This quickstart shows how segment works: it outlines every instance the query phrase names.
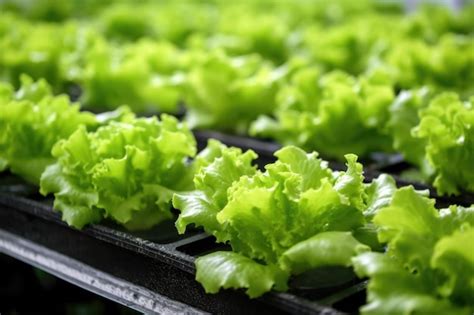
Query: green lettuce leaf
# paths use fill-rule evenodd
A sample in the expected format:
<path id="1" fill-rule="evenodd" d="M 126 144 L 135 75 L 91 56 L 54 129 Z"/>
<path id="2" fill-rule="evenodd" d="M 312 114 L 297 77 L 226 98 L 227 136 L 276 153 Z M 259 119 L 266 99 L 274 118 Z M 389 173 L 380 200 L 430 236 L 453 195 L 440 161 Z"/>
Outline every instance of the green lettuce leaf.
<path id="1" fill-rule="evenodd" d="M 350 232 L 336 232 L 332 231 L 318 234 L 293 246 L 283 253 L 281 257 L 282 263 L 285 269 L 291 270 L 296 274 L 319 267 L 326 266 L 351 266 L 352 263 L 351 258 L 366 251 L 370 251 L 370 247 L 362 244 L 353 237 Z"/>
<path id="2" fill-rule="evenodd" d="M 238 253 L 220 251 L 201 257 L 196 260 L 196 280 L 200 282 L 208 293 L 217 293 L 220 288 L 246 288 L 247 295 L 252 298 L 257 297 L 269 291 L 273 288 L 277 290 L 286 290 L 287 286 L 288 274 L 275 265 L 263 265 Z"/>
<path id="3" fill-rule="evenodd" d="M 472 297 L 474 294 L 474 252 L 469 247 L 474 237 L 474 227 L 470 226 L 447 237 L 442 238 L 435 246 L 431 260 L 431 267 L 442 272 L 446 275 L 447 279 L 445 283 L 439 288 L 438 292 L 444 297 L 451 297 L 454 302 L 463 305 L 471 305 L 473 308 Z"/>
<path id="4" fill-rule="evenodd" d="M 413 137 L 412 133 L 412 129 L 420 123 L 419 111 L 428 105 L 429 92 L 427 88 L 422 88 L 417 90 L 403 91 L 399 94 L 390 107 L 390 116 L 387 127 L 392 135 L 394 149 L 403 154 L 405 160 L 416 165 L 421 168 L 426 167 L 425 151 L 426 145 L 426 140 L 417 137 Z"/>
<path id="5" fill-rule="evenodd" d="M 5 30 L 0 37 L 0 50 L 2 53 L 0 56 L 0 77 L 12 84 L 15 88 L 19 88 L 22 83 L 20 77 L 23 74 L 27 74 L 35 80 L 44 79 L 55 87 L 61 85 L 60 61 L 60 57 L 65 48 L 63 41 L 57 39 L 62 39 L 66 31 L 65 27 L 58 27 L 50 23 L 32 23 L 8 14 L 2 14 L 1 24 L 8 26 L 4 28 L 0 24 L 0 28 Z M 44 40 L 46 38 L 54 38 L 55 40 L 48 41 Z"/>
<path id="6" fill-rule="evenodd" d="M 444 93 L 433 99 L 429 106 L 420 112 L 421 123 L 413 130 L 415 136 L 426 142 L 426 158 L 434 170 L 436 176 L 434 180 L 434 185 L 440 194 L 459 194 L 460 190 L 469 191 L 474 191 L 474 171 L 472 167 L 472 161 L 474 161 L 474 98 L 464 104 L 455 93 Z"/>
<path id="7" fill-rule="evenodd" d="M 47 168 L 41 179 L 41 194 L 55 193 L 54 208 L 63 213 L 63 219 L 73 226 L 80 229 L 86 224 L 96 222 L 105 217 L 110 218 L 130 229 L 146 229 L 164 220 L 172 217 L 170 210 L 173 192 L 190 189 L 192 184 L 188 174 L 190 167 L 186 159 L 194 156 L 196 150 L 194 137 L 188 129 L 171 116 L 162 115 L 160 122 L 156 117 L 148 118 L 135 118 L 120 122 L 114 121 L 97 129 L 97 131 L 88 133 L 84 127 L 79 128 L 67 139 L 59 141 L 51 151 L 57 162 Z"/>
<path id="8" fill-rule="evenodd" d="M 346 198 L 346 202 L 354 206 L 360 210 L 364 210 L 365 206 L 364 202 L 365 196 L 365 188 L 363 182 L 364 178 L 363 173 L 363 167 L 361 163 L 357 163 L 357 156 L 353 154 L 346 154 L 345 157 L 347 161 L 347 171 L 339 173 L 335 182 L 334 185 L 335 190 L 340 194 Z"/>
<path id="9" fill-rule="evenodd" d="M 251 178 L 243 176 L 228 191 L 229 201 L 217 216 L 218 221 L 230 232 L 230 243 L 235 251 L 241 252 L 251 257 L 274 263 L 284 251 L 295 244 L 320 232 L 331 230 L 349 230 L 363 224 L 363 214 L 357 207 L 348 200 L 344 194 L 337 191 L 337 187 L 326 163 L 319 159 L 315 153 L 309 154 L 295 147 L 287 147 L 275 153 L 279 160 L 275 163 L 267 166 L 267 172 L 257 174 Z M 280 230 L 286 230 L 285 234 L 279 233 Z"/>
<path id="10" fill-rule="evenodd" d="M 224 7 L 221 17 L 214 33 L 210 35 L 200 33 L 196 34 L 191 38 L 189 47 L 195 49 L 222 49 L 227 53 L 234 56 L 256 53 L 267 59 L 279 64 L 283 62 L 288 58 L 290 42 L 290 30 L 287 23 L 282 22 L 288 20 L 288 16 L 284 16 L 278 12 L 260 12 L 257 10 L 250 10 L 244 6 L 235 6 L 231 7 Z"/>
<path id="11" fill-rule="evenodd" d="M 386 174 L 382 174 L 371 182 L 365 189 L 366 195 L 365 201 L 366 206 L 364 210 L 365 216 L 371 218 L 382 208 L 390 204 L 393 195 L 397 189 L 396 183 L 392 176 Z"/>
<path id="12" fill-rule="evenodd" d="M 135 112 L 176 112 L 178 104 L 182 97 L 182 88 L 185 78 L 181 71 L 186 68 L 186 60 L 180 50 L 170 43 L 153 41 L 143 39 L 136 43 L 118 46 L 101 38 L 90 43 L 90 48 L 82 56 L 85 65 L 82 75 L 76 80 L 85 90 L 80 100 L 88 107 L 99 109 L 112 109 L 121 104 L 129 104 Z"/>
<path id="13" fill-rule="evenodd" d="M 264 291 L 259 283 L 255 283 L 247 278 L 247 274 L 257 274 L 265 268 L 278 268 L 289 275 L 301 273 L 318 267 L 337 266 L 350 266 L 352 257 L 371 248 L 351 235 L 357 233 L 362 241 L 381 247 L 373 238 L 375 234 L 372 230 L 369 237 L 359 232 L 367 223 L 364 211 L 369 208 L 372 216 L 378 209 L 390 201 L 390 194 L 394 189 L 394 181 L 386 176 L 380 177 L 375 184 L 363 184 L 362 166 L 355 155 L 347 155 L 347 172 L 333 172 L 326 161 L 321 160 L 316 152 L 308 153 L 296 147 L 285 147 L 275 153 L 278 160 L 274 163 L 266 165 L 265 172 L 257 171 L 251 165 L 255 153 L 243 153 L 239 150 L 224 148 L 216 142 L 211 142 L 206 150 L 196 159 L 197 171 L 194 179 L 195 191 L 175 194 L 173 204 L 181 213 L 176 223 L 178 230 L 182 232 L 189 223 L 204 227 L 205 231 L 215 236 L 218 242 L 228 243 L 234 252 L 224 254 L 233 256 L 231 267 L 214 272 L 208 271 L 210 262 L 222 258 L 221 253 L 200 257 L 197 264 L 198 279 L 205 287 L 207 292 L 217 292 L 219 287 L 247 288 L 253 298 L 271 289 L 276 282 L 271 274 Z M 245 276 L 238 282 L 240 272 L 246 272 Z M 380 196 L 381 201 L 375 200 Z"/>
<path id="14" fill-rule="evenodd" d="M 396 85 L 404 89 L 419 88 L 423 86 L 427 86 L 432 90 L 438 92 L 450 91 L 459 93 L 464 97 L 470 96 L 474 91 L 471 83 L 474 79 L 474 73 L 470 70 L 474 65 L 474 55 L 471 53 L 474 48 L 474 43 L 472 37 L 459 34 L 446 33 L 439 39 L 435 41 L 422 41 L 417 38 L 403 37 L 392 48 L 383 59 L 394 70 L 394 80 Z"/>
<path id="15" fill-rule="evenodd" d="M 342 23 L 334 27 L 327 27 L 324 25 L 313 24 L 303 30 L 303 40 L 310 53 L 310 58 L 316 63 L 321 65 L 326 71 L 341 70 L 354 75 L 360 74 L 370 68 L 373 61 L 382 55 L 399 36 L 400 30 L 395 26 L 399 25 L 399 20 L 393 16 L 385 16 L 378 14 L 372 14 L 366 13 L 363 19 L 355 19 L 347 23 Z"/>
<path id="16" fill-rule="evenodd" d="M 367 156 L 370 152 L 379 151 L 390 152 L 391 146 L 391 141 L 385 130 L 385 122 L 388 118 L 389 107 L 394 97 L 393 89 L 388 83 L 367 77 L 355 78 L 342 72 L 333 72 L 320 77 L 317 70 L 305 69 L 294 73 L 293 83 L 280 90 L 277 96 L 278 107 L 273 113 L 275 117 L 262 116 L 251 125 L 250 134 L 258 136 L 272 138 L 284 145 L 297 145 L 309 150 L 317 150 L 325 156 L 341 159 L 348 153 L 353 153 L 362 156 Z"/>
<path id="17" fill-rule="evenodd" d="M 69 137 L 79 126 L 86 126 L 91 129 L 99 125 L 93 114 L 79 111 L 79 105 L 70 102 L 68 96 L 52 96 L 50 86 L 43 80 L 35 82 L 29 77 L 22 76 L 22 87 L 14 93 L 10 90 L 10 95 L 2 98 L 0 105 L 0 169 L 9 168 L 12 172 L 21 176 L 28 181 L 34 184 L 38 184 L 42 173 L 48 165 L 54 163 L 54 158 L 51 154 L 51 150 L 56 141 Z"/>
<path id="18" fill-rule="evenodd" d="M 474 283 L 474 256 L 470 245 L 474 235 L 474 207 L 467 208 L 455 206 L 437 211 L 434 206 L 435 201 L 415 191 L 411 186 L 396 190 L 389 205 L 379 210 L 372 221 L 379 228 L 378 235 L 380 242 L 387 244 L 387 251 L 385 255 L 373 253 L 359 255 L 353 259 L 355 271 L 361 277 L 369 277 L 368 296 L 368 304 L 360 309 L 363 314 L 409 313 L 432 314 L 470 314 L 474 309 L 472 298 Z"/>
<path id="19" fill-rule="evenodd" d="M 197 59 L 190 69 L 187 78 L 184 99 L 188 109 L 185 117 L 191 128 L 210 128 L 241 133 L 246 133 L 249 123 L 260 115 L 271 113 L 275 105 L 275 97 L 280 80 L 285 73 L 274 68 L 265 62 L 257 55 L 252 55 L 237 57 L 228 57 L 224 53 L 217 51 Z"/>
<path id="20" fill-rule="evenodd" d="M 258 156 L 252 151 L 246 151 L 244 154 L 239 148 L 229 148 L 215 140 L 209 140 L 207 147 L 202 151 L 198 155 L 193 163 L 195 175 L 194 180 L 195 191 L 185 192 L 175 194 L 173 198 L 173 206 L 181 212 L 176 222 L 176 226 L 179 233 L 184 233 L 187 225 L 192 223 L 197 226 L 202 226 L 209 233 L 215 235 L 218 239 L 225 240 L 227 235 L 222 229 L 216 218 L 217 214 L 227 202 L 227 191 L 234 181 L 238 180 L 243 175 L 253 175 L 256 171 L 256 167 L 252 165 L 252 161 Z"/>
<path id="21" fill-rule="evenodd" d="M 361 277 L 369 277 L 370 279 L 368 286 L 368 304 L 364 305 L 360 310 L 361 314 L 375 315 L 392 314 L 455 314 L 466 315 L 471 314 L 469 308 L 454 305 L 447 300 L 438 298 L 429 283 L 424 283 L 415 275 L 407 271 L 401 264 L 384 254 L 371 252 L 362 254 L 353 258 L 352 263 L 357 274 Z"/>

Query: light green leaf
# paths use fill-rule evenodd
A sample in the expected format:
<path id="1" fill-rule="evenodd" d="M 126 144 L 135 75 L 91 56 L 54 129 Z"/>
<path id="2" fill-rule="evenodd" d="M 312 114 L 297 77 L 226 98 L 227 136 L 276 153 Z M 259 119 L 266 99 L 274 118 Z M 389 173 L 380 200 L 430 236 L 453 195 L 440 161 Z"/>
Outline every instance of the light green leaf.
<path id="1" fill-rule="evenodd" d="M 371 219 L 381 208 L 389 205 L 396 190 L 397 189 L 395 181 L 390 175 L 382 174 L 374 180 L 370 184 L 366 186 L 366 202 L 367 206 L 364 211 L 364 215 Z"/>
<path id="2" fill-rule="evenodd" d="M 286 283 L 289 275 L 274 265 L 262 265 L 242 255 L 231 252 L 216 252 L 196 259 L 196 280 L 200 282 L 208 293 L 217 293 L 220 288 L 245 288 L 248 295 L 252 298 L 258 297 L 274 288 L 277 290 L 286 290 Z"/>
<path id="3" fill-rule="evenodd" d="M 323 232 L 296 244 L 283 253 L 280 259 L 287 270 L 291 270 L 293 273 L 298 274 L 311 269 L 324 266 L 343 266 L 347 267 L 351 265 L 351 258 L 365 251 L 370 251 L 369 247 L 360 243 L 352 236 L 350 232 Z"/>
<path id="4" fill-rule="evenodd" d="M 192 179 L 187 174 L 192 170 L 186 160 L 195 154 L 195 141 L 190 131 L 173 117 L 163 115 L 161 122 L 156 118 L 128 118 L 123 122 L 112 121 L 93 132 L 87 132 L 85 128 L 80 128 L 67 139 L 59 142 L 53 147 L 52 155 L 59 160 L 42 177 L 41 194 L 55 193 L 55 208 L 61 211 L 75 213 L 69 223 L 79 228 L 88 223 L 93 223 L 104 217 L 110 218 L 130 229 L 147 229 L 160 222 L 172 217 L 170 210 L 172 197 L 175 192 L 190 188 Z M 94 211 L 101 214 L 90 221 L 87 212 Z M 172 141 L 177 148 L 164 145 L 164 141 Z M 83 214 L 80 223 L 72 220 L 77 217 Z M 89 198 L 92 193 L 94 198 Z"/>

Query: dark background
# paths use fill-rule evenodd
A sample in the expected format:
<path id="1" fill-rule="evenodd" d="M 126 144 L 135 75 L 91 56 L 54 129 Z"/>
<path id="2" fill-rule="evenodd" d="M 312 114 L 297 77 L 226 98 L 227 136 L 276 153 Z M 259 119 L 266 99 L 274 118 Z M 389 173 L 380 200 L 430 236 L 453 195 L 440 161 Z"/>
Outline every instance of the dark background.
<path id="1" fill-rule="evenodd" d="M 0 253 L 0 314 L 4 315 L 23 314 L 78 314 L 82 315 L 107 314 L 120 314 L 125 315 L 138 313 L 126 307 L 89 292 L 15 259 Z"/>

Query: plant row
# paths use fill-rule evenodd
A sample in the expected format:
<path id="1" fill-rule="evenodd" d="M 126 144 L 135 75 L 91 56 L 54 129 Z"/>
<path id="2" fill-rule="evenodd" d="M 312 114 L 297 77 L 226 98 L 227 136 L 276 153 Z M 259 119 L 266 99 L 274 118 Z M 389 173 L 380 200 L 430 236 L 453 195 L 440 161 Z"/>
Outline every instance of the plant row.
<path id="1" fill-rule="evenodd" d="M 375 152 L 401 152 L 408 162 L 416 166 L 419 180 L 434 184 L 440 194 L 457 194 L 462 191 L 473 191 L 473 110 L 471 102 L 474 61 L 472 31 L 472 6 L 455 14 L 441 8 L 427 8 L 407 17 L 396 7 L 389 7 L 369 1 L 356 6 L 345 0 L 333 5 L 283 1 L 277 5 L 259 1 L 250 1 L 239 4 L 217 1 L 197 4 L 168 2 L 159 4 L 145 1 L 138 5 L 125 1 L 105 7 L 94 2 L 53 6 L 43 1 L 16 4 L 8 2 L 3 4 L 7 12 L 0 17 L 0 77 L 19 88 L 21 74 L 26 73 L 35 79 L 45 78 L 56 92 L 79 93 L 81 105 L 97 110 L 114 109 L 117 104 L 129 104 L 134 112 L 177 112 L 181 103 L 186 105 L 185 121 L 192 128 L 209 128 L 270 139 L 285 145 L 296 145 L 308 150 L 316 150 L 326 158 L 343 160 L 346 153 L 354 153 L 364 159 Z M 173 23 L 184 18 L 188 18 L 185 23 Z"/>
<path id="2" fill-rule="evenodd" d="M 346 154 L 347 171 L 332 171 L 316 152 L 308 153 L 294 146 L 287 146 L 276 152 L 277 162 L 265 166 L 264 172 L 256 169 L 254 152 L 226 146 L 214 140 L 209 141 L 208 146 L 196 156 L 196 141 L 187 126 L 171 116 L 138 118 L 126 108 L 97 115 L 82 111 L 65 96 L 52 96 L 49 86 L 43 81 L 35 82 L 24 76 L 22 87 L 15 92 L 9 84 L 0 85 L 0 167 L 7 168 L 39 186 L 42 194 L 54 194 L 54 209 L 62 213 L 63 220 L 77 229 L 109 218 L 129 229 L 147 229 L 164 220 L 173 219 L 172 206 L 180 211 L 175 223 L 179 233 L 184 233 L 188 225 L 200 226 L 217 241 L 231 245 L 231 251 L 220 251 L 199 257 L 196 261 L 196 278 L 210 294 L 222 288 L 244 288 L 250 297 L 257 297 L 271 290 L 287 291 L 291 277 L 327 267 L 353 268 L 357 276 L 369 278 L 368 303 L 360 310 L 365 314 L 409 313 L 470 314 L 474 310 L 473 293 L 474 256 L 470 246 L 474 237 L 474 207 L 453 206 L 438 211 L 425 191 L 416 191 L 411 186 L 398 189 L 390 175 L 382 175 L 368 183 L 364 183 L 363 168 L 354 154 Z"/>

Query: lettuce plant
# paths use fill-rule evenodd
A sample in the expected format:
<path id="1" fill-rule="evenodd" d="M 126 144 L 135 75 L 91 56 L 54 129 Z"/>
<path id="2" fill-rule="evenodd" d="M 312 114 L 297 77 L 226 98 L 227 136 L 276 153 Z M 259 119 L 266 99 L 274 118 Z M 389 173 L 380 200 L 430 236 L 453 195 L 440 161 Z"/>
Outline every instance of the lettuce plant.
<path id="1" fill-rule="evenodd" d="M 474 171 L 473 167 L 474 155 L 474 98 L 466 102 L 462 102 L 457 94 L 451 93 L 444 93 L 435 98 L 426 108 L 420 111 L 420 122 L 418 126 L 413 129 L 413 135 L 426 143 L 426 159 L 435 172 L 434 185 L 440 194 L 459 194 L 461 190 L 474 192 Z"/>
<path id="2" fill-rule="evenodd" d="M 271 113 L 275 106 L 275 96 L 279 87 L 279 83 L 286 73 L 279 68 L 275 69 L 270 64 L 266 63 L 257 55 L 250 55 L 238 57 L 229 57 L 218 51 L 197 59 L 195 63 L 190 69 L 187 77 L 185 95 L 184 100 L 188 109 L 186 119 L 192 128 L 211 128 L 245 134 L 250 123 L 260 115 Z"/>
<path id="3" fill-rule="evenodd" d="M 367 156 L 370 152 L 379 151 L 389 152 L 391 148 L 391 140 L 384 127 L 389 113 L 389 107 L 395 97 L 392 87 L 383 80 L 376 77 L 366 77 L 356 78 L 341 72 L 335 72 L 324 75 L 320 75 L 318 70 L 311 68 L 299 70 L 293 77 L 291 84 L 280 90 L 277 99 L 278 107 L 274 112 L 274 118 L 267 116 L 262 116 L 252 124 L 250 134 L 275 139 L 283 145 L 297 145 L 309 150 L 318 150 L 322 155 L 338 159 L 343 159 L 344 155 L 349 152 L 362 156 Z"/>
<path id="4" fill-rule="evenodd" d="M 45 195 L 52 192 L 55 196 L 54 208 L 62 213 L 63 219 L 70 225 L 80 229 L 86 224 L 95 223 L 104 218 L 110 218 L 130 229 L 145 229 L 173 216 L 170 211 L 172 194 L 176 191 L 189 189 L 191 185 L 188 158 L 194 156 L 196 149 L 195 140 L 188 128 L 170 116 L 162 115 L 160 121 L 156 117 L 146 118 L 138 118 L 130 117 L 119 122 L 113 121 L 99 128 L 94 132 L 89 132 L 83 127 L 78 128 L 69 138 L 61 140 L 53 147 L 52 154 L 58 161 L 46 169 L 41 178 L 41 193 Z"/>
<path id="5" fill-rule="evenodd" d="M 419 90 L 402 91 L 390 108 L 390 117 L 387 128 L 392 135 L 394 148 L 404 155 L 405 160 L 418 167 L 421 177 L 428 182 L 432 182 L 439 194 L 458 194 L 462 191 L 474 191 L 473 182 L 473 175 L 470 166 L 474 157 L 472 153 L 473 149 L 473 135 L 472 130 L 474 123 L 473 100 L 463 102 L 456 93 L 443 93 L 435 96 L 425 88 Z"/>
<path id="6" fill-rule="evenodd" d="M 472 297 L 474 293 L 474 252 L 471 247 L 474 236 L 474 207 L 453 206 L 439 211 L 433 206 L 435 201 L 419 194 L 410 186 L 401 189 L 395 193 L 389 205 L 379 210 L 372 221 L 378 228 L 378 237 L 381 242 L 388 245 L 386 254 L 378 253 L 364 253 L 352 259 L 356 273 L 362 277 L 369 277 L 368 294 L 368 304 L 361 308 L 361 314 L 472 314 L 474 307 Z"/>
<path id="7" fill-rule="evenodd" d="M 183 233 L 189 224 L 202 227 L 218 241 L 230 244 L 232 251 L 216 252 L 200 257 L 196 261 L 197 272 L 196 278 L 208 292 L 215 293 L 221 288 L 246 288 L 249 297 L 256 297 L 272 289 L 286 290 L 289 276 L 324 266 L 351 266 L 351 257 L 377 246 L 374 232 L 368 224 L 371 218 L 379 209 L 390 202 L 395 186 L 393 179 L 384 175 L 369 184 L 363 184 L 362 166 L 355 155 L 347 155 L 347 172 L 333 172 L 324 160 L 319 159 L 317 153 L 308 154 L 296 147 L 286 147 L 276 152 L 277 162 L 267 165 L 265 172 L 256 170 L 251 161 L 257 157 L 252 151 L 242 152 L 238 149 L 225 147 L 213 141 L 208 147 L 205 160 L 196 166 L 194 181 L 195 191 L 174 194 L 173 206 L 181 211 L 176 224 L 179 232 Z"/>
<path id="8" fill-rule="evenodd" d="M 50 86 L 43 79 L 35 82 L 30 78 L 23 75 L 21 88 L 15 92 L 9 84 L 0 84 L 0 170 L 8 169 L 12 172 L 21 176 L 28 181 L 34 184 L 39 184 L 41 175 L 47 166 L 55 162 L 55 158 L 51 155 L 51 150 L 55 143 L 70 136 L 78 127 L 94 128 L 100 123 L 93 114 L 79 111 L 79 104 L 71 103 L 68 97 L 64 95 L 58 96 L 53 96 Z"/>

